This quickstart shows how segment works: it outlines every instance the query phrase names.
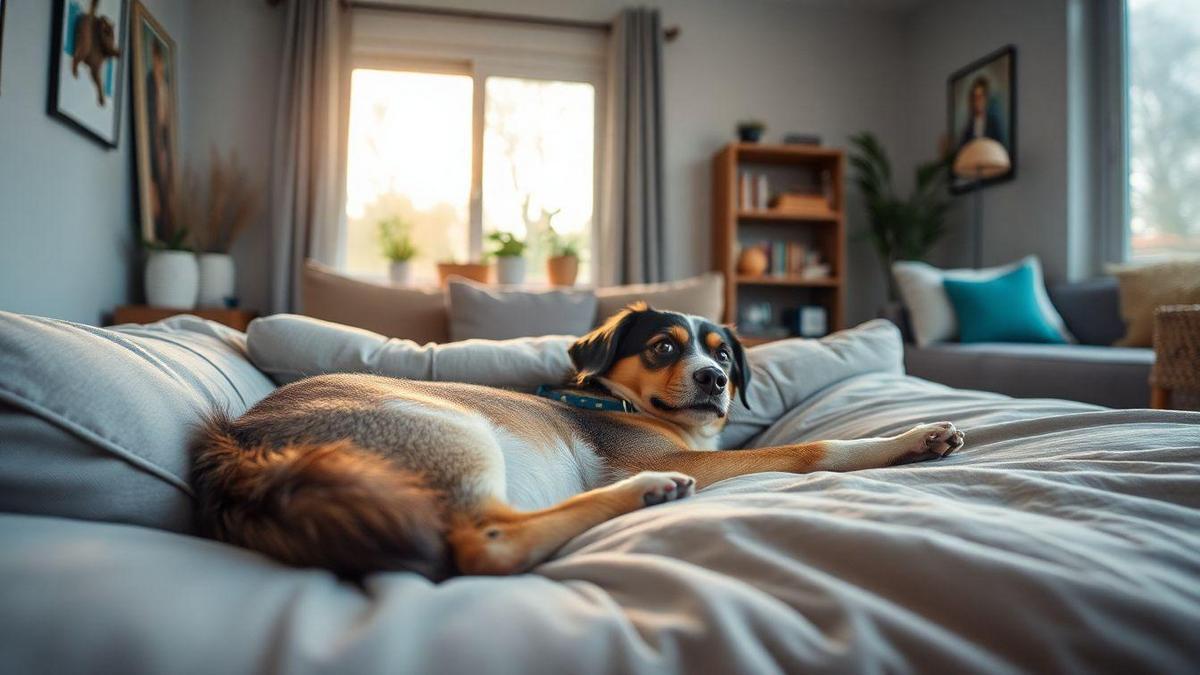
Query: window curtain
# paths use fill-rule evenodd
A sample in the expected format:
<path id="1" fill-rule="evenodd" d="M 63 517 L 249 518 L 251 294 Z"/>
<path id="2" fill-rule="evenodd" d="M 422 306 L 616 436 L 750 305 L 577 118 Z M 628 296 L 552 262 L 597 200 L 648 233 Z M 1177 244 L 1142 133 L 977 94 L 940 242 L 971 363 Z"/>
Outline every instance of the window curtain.
<path id="1" fill-rule="evenodd" d="M 344 160 L 342 137 L 344 88 L 343 66 L 349 17 L 338 0 L 294 0 L 288 3 L 279 94 L 276 111 L 271 183 L 271 308 L 273 312 L 297 311 L 300 306 L 300 273 L 307 257 L 335 267 L 339 262 L 343 246 Z"/>
<path id="2" fill-rule="evenodd" d="M 599 282 L 606 284 L 645 283 L 665 280 L 662 149 L 662 67 L 663 37 L 659 12 L 653 9 L 631 8 L 622 11 L 615 21 L 611 37 L 608 77 L 606 151 L 602 214 L 597 255 Z"/>

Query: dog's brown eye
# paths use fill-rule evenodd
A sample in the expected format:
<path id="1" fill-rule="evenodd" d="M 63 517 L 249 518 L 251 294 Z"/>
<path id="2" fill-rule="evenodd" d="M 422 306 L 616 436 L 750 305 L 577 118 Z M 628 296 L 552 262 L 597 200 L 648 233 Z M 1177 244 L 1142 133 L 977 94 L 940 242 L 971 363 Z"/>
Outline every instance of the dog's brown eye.
<path id="1" fill-rule="evenodd" d="M 669 340 L 664 340 L 655 344 L 652 348 L 655 353 L 659 355 L 668 355 L 674 352 L 674 346 Z"/>
<path id="2" fill-rule="evenodd" d="M 727 349 L 722 348 L 717 351 L 716 356 L 717 360 L 722 362 L 726 362 L 730 360 L 730 355 Z"/>

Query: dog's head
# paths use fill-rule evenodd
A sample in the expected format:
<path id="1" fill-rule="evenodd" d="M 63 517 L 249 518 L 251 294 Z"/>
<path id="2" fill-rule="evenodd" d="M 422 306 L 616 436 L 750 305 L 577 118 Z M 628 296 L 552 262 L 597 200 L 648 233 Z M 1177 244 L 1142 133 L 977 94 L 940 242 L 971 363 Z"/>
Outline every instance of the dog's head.
<path id="1" fill-rule="evenodd" d="M 98 21 L 97 28 L 99 35 L 100 51 L 102 55 L 111 57 L 120 56 L 120 51 L 117 47 L 114 25 L 110 19 L 106 17 L 100 17 Z"/>
<path id="2" fill-rule="evenodd" d="M 640 411 L 668 420 L 685 427 L 704 427 L 723 420 L 727 414 L 735 391 L 748 408 L 745 391 L 751 377 L 742 346 L 731 328 L 714 324 L 700 317 L 651 309 L 642 302 L 626 308 L 574 343 L 569 352 L 577 371 L 576 385 L 598 382 L 635 405 Z"/>

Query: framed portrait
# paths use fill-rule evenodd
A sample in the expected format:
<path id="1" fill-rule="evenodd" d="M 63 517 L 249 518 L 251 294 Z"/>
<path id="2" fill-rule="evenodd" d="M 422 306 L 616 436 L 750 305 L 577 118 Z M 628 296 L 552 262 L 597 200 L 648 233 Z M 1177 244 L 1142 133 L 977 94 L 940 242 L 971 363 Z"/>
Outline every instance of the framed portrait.
<path id="1" fill-rule="evenodd" d="M 948 131 L 952 152 L 956 154 L 968 142 L 976 138 L 987 137 L 1001 143 L 1008 152 L 1012 168 L 1003 174 L 984 180 L 983 186 L 1014 179 L 1017 162 L 1016 153 L 1016 52 L 1014 46 L 1008 45 L 954 72 L 948 79 Z M 972 181 L 955 177 L 951 178 L 950 189 L 955 194 L 970 190 Z"/>
<path id="2" fill-rule="evenodd" d="M 52 31 L 48 112 L 110 149 L 117 148 L 121 123 L 122 83 L 125 66 L 125 44 L 127 0 L 55 0 Z"/>
<path id="3" fill-rule="evenodd" d="M 163 241 L 172 230 L 175 220 L 173 196 L 177 178 L 178 128 L 178 101 L 176 71 L 177 50 L 174 41 L 139 1 L 134 0 L 132 26 L 132 67 L 139 217 L 143 240 L 148 242 Z"/>

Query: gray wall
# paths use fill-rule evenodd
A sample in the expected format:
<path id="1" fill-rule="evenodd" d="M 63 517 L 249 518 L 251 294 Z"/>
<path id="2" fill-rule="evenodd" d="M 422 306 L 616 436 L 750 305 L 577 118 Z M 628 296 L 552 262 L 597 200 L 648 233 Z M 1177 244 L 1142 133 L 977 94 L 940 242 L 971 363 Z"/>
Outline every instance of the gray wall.
<path id="1" fill-rule="evenodd" d="M 119 148 L 111 151 L 46 113 L 52 6 L 50 0 L 7 1 L 0 78 L 0 309 L 93 323 L 135 294 L 134 270 L 138 269 L 137 229 L 134 221 L 129 82 L 126 77 Z M 177 41 L 184 68 L 188 56 L 187 3 L 183 0 L 145 0 L 148 9 Z M 188 100 L 187 78 L 181 76 L 181 98 Z M 186 124 L 186 107 L 181 113 Z"/>

